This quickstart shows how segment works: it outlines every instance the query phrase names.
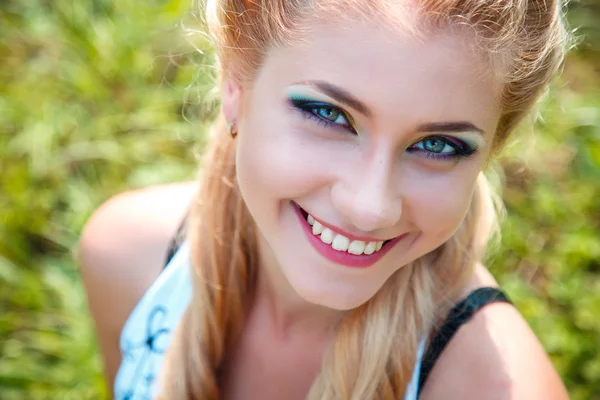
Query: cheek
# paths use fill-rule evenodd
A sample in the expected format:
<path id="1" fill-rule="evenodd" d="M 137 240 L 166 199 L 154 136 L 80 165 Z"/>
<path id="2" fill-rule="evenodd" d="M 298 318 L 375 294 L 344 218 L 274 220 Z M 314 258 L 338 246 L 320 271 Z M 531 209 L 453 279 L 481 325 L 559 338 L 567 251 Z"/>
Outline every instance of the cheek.
<path id="1" fill-rule="evenodd" d="M 240 186 L 244 191 L 259 192 L 255 194 L 264 198 L 268 197 L 273 200 L 297 199 L 324 185 L 330 180 L 334 170 L 329 164 L 332 158 L 327 146 L 316 144 L 314 139 L 298 126 L 297 116 L 293 115 L 293 111 L 284 109 L 277 113 L 254 113 L 245 121 L 238 137 L 236 161 Z"/>
<path id="2" fill-rule="evenodd" d="M 240 136 L 237 146 L 237 155 L 236 160 L 240 186 L 246 189 L 269 197 L 282 195 L 289 196 L 294 196 L 294 191 L 302 187 L 302 181 L 309 173 L 302 173 L 311 166 L 306 160 L 307 153 L 295 146 L 286 136 L 285 129 L 276 129 L 274 124 L 267 128 L 258 128 L 262 125 L 253 126 L 249 125 Z"/>
<path id="3" fill-rule="evenodd" d="M 411 220 L 417 228 L 432 240 L 445 241 L 457 230 L 464 218 L 470 206 L 477 175 L 476 168 L 460 171 L 453 171 L 452 174 L 427 180 L 423 179 L 411 187 L 410 191 L 405 197 L 406 208 Z"/>

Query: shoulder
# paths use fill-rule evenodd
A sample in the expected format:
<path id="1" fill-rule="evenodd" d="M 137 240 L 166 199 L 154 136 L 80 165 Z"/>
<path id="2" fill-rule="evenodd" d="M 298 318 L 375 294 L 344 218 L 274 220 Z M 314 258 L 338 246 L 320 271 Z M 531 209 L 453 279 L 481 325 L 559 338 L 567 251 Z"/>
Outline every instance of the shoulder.
<path id="1" fill-rule="evenodd" d="M 77 257 L 80 265 L 83 282 L 87 293 L 90 311 L 95 322 L 103 355 L 107 378 L 111 385 L 120 363 L 119 338 L 123 326 L 131 312 L 145 292 L 163 269 L 169 243 L 189 207 L 196 188 L 195 183 L 181 183 L 153 187 L 127 192 L 113 197 L 100 206 L 92 215 L 84 228 L 77 250 Z"/>
<path id="2" fill-rule="evenodd" d="M 561 400 L 569 398 L 559 377 L 544 350 L 524 319 L 512 305 L 505 303 L 492 303 L 479 310 L 469 321 L 460 327 L 438 359 L 419 398 L 423 400 L 440 399 L 459 399 L 463 400 L 478 399 L 536 399 Z M 495 282 L 484 267 L 480 265 L 468 286 L 467 293 L 483 286 L 495 286 Z"/>
<path id="3" fill-rule="evenodd" d="M 169 242 L 177 230 L 189 206 L 195 191 L 195 183 L 180 183 L 152 187 L 123 193 L 108 200 L 93 213 L 83 230 L 77 251 L 77 255 L 82 271 L 84 283 L 91 288 L 99 284 L 109 285 L 106 289 L 111 289 L 113 295 L 122 295 L 121 300 L 132 297 L 137 301 L 163 268 Z M 129 289 L 121 291 L 116 289 Z"/>

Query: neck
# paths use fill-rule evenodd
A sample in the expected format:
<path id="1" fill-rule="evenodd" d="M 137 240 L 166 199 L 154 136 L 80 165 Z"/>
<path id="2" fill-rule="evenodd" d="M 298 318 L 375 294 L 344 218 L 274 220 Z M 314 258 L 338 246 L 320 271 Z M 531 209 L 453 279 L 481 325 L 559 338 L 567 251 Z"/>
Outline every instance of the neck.
<path id="1" fill-rule="evenodd" d="M 335 310 L 309 302 L 299 296 L 283 274 L 275 259 L 271 255 L 267 245 L 262 245 L 260 251 L 261 257 L 256 284 L 252 309 L 267 318 L 268 323 L 274 334 L 285 337 L 299 333 L 304 334 L 308 332 L 327 335 L 331 334 L 336 326 L 346 313 L 343 311 Z"/>

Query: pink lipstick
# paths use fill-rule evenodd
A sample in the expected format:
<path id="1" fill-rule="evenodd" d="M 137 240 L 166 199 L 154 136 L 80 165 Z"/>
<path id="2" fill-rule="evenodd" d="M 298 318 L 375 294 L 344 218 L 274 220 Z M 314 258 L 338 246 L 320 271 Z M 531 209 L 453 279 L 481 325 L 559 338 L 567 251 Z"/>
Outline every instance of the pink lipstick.
<path id="1" fill-rule="evenodd" d="M 346 251 L 339 251 L 334 249 L 331 244 L 324 243 L 319 236 L 313 234 L 312 229 L 307 220 L 307 215 L 296 203 L 291 202 L 297 215 L 301 226 L 309 241 L 317 251 L 327 259 L 337 264 L 354 268 L 365 268 L 374 264 L 378 261 L 396 244 L 408 234 L 404 234 L 395 238 L 384 242 L 380 250 L 368 255 L 364 254 L 358 255 L 352 254 Z M 338 232 L 345 236 L 345 233 L 327 224 L 334 232 Z M 351 239 L 356 238 L 349 234 Z"/>

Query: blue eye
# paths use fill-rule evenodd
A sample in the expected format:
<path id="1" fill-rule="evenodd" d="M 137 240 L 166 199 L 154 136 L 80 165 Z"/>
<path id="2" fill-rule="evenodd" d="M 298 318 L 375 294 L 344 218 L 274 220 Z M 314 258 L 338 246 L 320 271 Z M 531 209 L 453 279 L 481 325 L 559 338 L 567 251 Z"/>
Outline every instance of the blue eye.
<path id="1" fill-rule="evenodd" d="M 311 108 L 311 112 L 327 120 L 338 124 L 343 123 L 345 119 L 340 111 L 332 107 L 316 107 L 312 109 Z"/>
<path id="2" fill-rule="evenodd" d="M 414 153 L 419 153 L 429 158 L 445 160 L 452 159 L 457 160 L 464 157 L 467 157 L 473 154 L 477 151 L 477 147 L 469 144 L 456 138 L 436 135 L 433 135 L 422 139 L 408 148 L 407 151 Z"/>
<path id="3" fill-rule="evenodd" d="M 326 127 L 342 129 L 356 133 L 350 121 L 350 119 L 344 111 L 337 107 L 328 103 L 315 101 L 313 100 L 293 97 L 289 99 L 291 105 L 300 111 L 304 117 L 313 120 L 313 121 Z"/>
<path id="4" fill-rule="evenodd" d="M 446 141 L 439 137 L 431 137 L 423 140 L 416 145 L 415 146 L 416 148 L 420 148 L 429 152 L 439 154 L 452 154 L 456 152 L 455 147 L 449 145 Z"/>

